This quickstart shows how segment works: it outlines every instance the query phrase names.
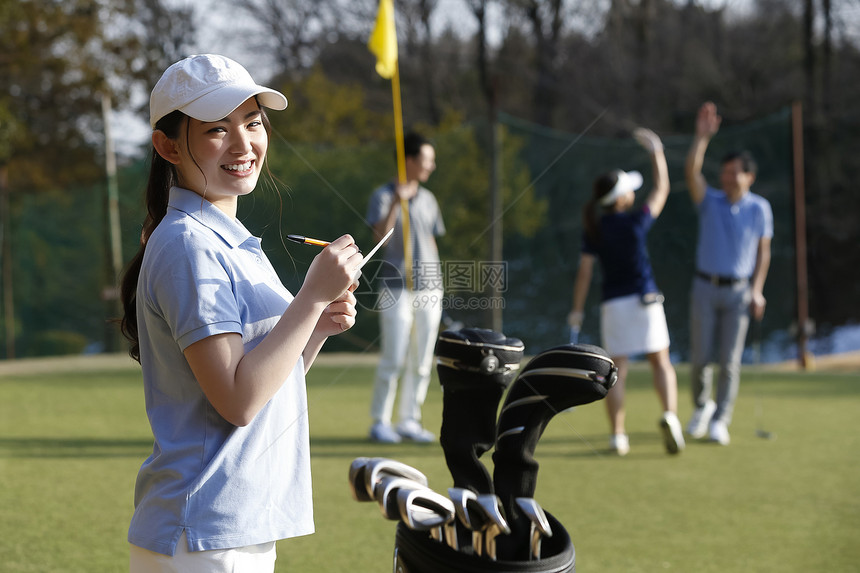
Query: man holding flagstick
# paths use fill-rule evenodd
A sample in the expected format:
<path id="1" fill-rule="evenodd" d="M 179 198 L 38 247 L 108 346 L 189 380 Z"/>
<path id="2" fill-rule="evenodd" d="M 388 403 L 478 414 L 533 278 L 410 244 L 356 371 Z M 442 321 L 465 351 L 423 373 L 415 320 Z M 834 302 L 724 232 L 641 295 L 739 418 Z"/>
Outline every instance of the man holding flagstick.
<path id="1" fill-rule="evenodd" d="M 441 268 L 435 237 L 444 234 L 445 228 L 435 196 L 422 186 L 435 169 L 435 150 L 429 142 L 417 133 L 403 136 L 398 67 L 397 43 L 392 0 L 381 0 L 377 20 L 368 45 L 377 58 L 376 70 L 383 77 L 392 81 L 398 179 L 379 188 L 371 196 L 367 217 L 377 240 L 393 228 L 394 236 L 388 243 L 384 252 L 385 265 L 380 273 L 380 320 L 381 354 L 376 376 L 370 413 L 373 421 L 369 436 L 371 440 L 384 443 L 397 443 L 404 439 L 420 442 L 432 442 L 436 437 L 421 425 L 421 410 L 430 381 L 434 348 L 442 312 L 442 291 Z M 402 375 L 398 426 L 392 427 L 393 407 L 399 379 Z"/>

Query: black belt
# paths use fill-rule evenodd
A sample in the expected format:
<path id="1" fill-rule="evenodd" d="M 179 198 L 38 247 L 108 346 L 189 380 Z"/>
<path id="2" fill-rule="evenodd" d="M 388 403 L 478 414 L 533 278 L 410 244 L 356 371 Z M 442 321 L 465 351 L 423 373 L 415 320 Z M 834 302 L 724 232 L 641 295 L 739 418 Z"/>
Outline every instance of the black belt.
<path id="1" fill-rule="evenodd" d="M 729 286 L 747 282 L 748 278 L 739 278 L 716 275 L 706 273 L 701 271 L 697 271 L 696 276 L 706 281 L 715 286 Z"/>

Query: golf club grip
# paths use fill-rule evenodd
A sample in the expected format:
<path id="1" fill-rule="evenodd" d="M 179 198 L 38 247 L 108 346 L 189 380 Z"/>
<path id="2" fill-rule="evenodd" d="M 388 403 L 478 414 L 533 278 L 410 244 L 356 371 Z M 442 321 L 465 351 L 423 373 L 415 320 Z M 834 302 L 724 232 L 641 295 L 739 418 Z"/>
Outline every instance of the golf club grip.
<path id="1" fill-rule="evenodd" d="M 501 385 L 487 384 L 468 390 L 450 391 L 446 390 L 443 396 L 443 417 L 440 434 L 440 441 L 447 464 L 454 481 L 454 487 L 470 489 L 478 493 L 493 493 L 493 482 L 488 470 L 478 459 L 494 445 L 496 430 L 496 414 L 504 389 Z"/>

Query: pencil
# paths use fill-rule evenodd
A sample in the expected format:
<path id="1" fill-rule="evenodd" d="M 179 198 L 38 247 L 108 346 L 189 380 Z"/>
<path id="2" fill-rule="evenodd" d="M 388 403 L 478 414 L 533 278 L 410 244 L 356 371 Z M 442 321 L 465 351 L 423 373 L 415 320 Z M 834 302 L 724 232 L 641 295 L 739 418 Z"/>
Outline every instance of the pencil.
<path id="1" fill-rule="evenodd" d="M 307 237 L 299 235 L 294 235 L 290 234 L 292 235 L 287 235 L 287 239 L 296 243 L 312 245 L 324 247 L 329 245 L 330 242 L 322 240 Z"/>

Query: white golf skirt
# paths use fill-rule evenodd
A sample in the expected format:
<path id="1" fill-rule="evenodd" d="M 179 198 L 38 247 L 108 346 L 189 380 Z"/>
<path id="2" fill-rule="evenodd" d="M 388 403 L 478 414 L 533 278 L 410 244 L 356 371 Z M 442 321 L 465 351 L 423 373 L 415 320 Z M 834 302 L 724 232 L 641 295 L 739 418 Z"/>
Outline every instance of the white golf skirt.
<path id="1" fill-rule="evenodd" d="M 664 307 L 660 301 L 644 305 L 639 294 L 634 294 L 605 301 L 601 305 L 601 329 L 603 348 L 612 356 L 627 356 L 652 353 L 668 348 L 670 342 Z"/>

